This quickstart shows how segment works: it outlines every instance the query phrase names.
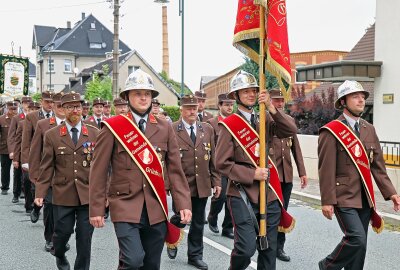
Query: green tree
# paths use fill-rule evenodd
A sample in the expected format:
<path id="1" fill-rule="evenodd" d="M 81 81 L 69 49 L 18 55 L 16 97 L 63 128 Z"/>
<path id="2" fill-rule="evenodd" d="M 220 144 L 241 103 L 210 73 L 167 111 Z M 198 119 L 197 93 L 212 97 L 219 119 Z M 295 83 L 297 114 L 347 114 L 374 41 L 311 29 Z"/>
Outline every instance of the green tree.
<path id="1" fill-rule="evenodd" d="M 174 122 L 179 120 L 180 116 L 180 110 L 178 106 L 162 106 L 163 110 L 169 115 L 173 122 Z"/>
<path id="2" fill-rule="evenodd" d="M 36 93 L 32 95 L 32 100 L 35 101 L 39 102 L 41 99 L 41 93 Z"/>
<path id="3" fill-rule="evenodd" d="M 93 79 L 86 83 L 86 88 L 85 99 L 88 100 L 92 100 L 97 97 L 101 97 L 102 99 L 109 100 L 111 101 L 113 97 L 112 94 L 112 80 L 110 76 L 108 76 L 109 72 L 109 69 L 108 65 L 103 65 L 102 70 L 101 72 L 94 72 L 93 77 Z"/>
<path id="4" fill-rule="evenodd" d="M 181 83 L 178 82 L 168 77 L 164 70 L 162 72 L 158 74 L 168 83 L 169 83 L 176 92 L 180 94 L 181 92 Z M 184 95 L 189 94 L 193 94 L 191 90 L 189 89 L 187 85 L 184 85 Z"/>
<path id="5" fill-rule="evenodd" d="M 254 61 L 247 57 L 244 58 L 245 62 L 239 68 L 255 76 L 256 79 L 259 84 L 259 67 L 258 63 L 254 62 Z M 271 74 L 267 71 L 265 73 L 266 81 L 266 85 L 267 89 L 279 88 L 278 82 L 276 78 Z"/>

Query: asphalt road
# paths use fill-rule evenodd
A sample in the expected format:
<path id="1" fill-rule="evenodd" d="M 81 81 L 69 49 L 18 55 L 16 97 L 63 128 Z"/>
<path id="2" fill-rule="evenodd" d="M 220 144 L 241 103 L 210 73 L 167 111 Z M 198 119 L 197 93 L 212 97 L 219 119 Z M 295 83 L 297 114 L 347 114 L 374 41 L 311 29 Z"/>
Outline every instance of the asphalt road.
<path id="1" fill-rule="evenodd" d="M 54 256 L 44 251 L 43 225 L 42 220 L 35 224 L 31 223 L 29 217 L 24 210 L 22 202 L 15 204 L 11 203 L 12 194 L 5 195 L 0 195 L 0 270 L 30 269 L 35 270 L 56 269 Z M 286 252 L 291 256 L 292 260 L 288 263 L 278 261 L 276 269 L 318 269 L 317 262 L 331 251 L 341 239 L 341 233 L 335 220 L 330 222 L 324 218 L 320 212 L 304 203 L 297 201 L 292 201 L 289 211 L 298 220 L 295 230 L 287 236 Z M 366 264 L 364 269 L 376 270 L 395 269 L 400 268 L 400 234 L 396 232 L 385 231 L 379 235 L 370 230 Z M 92 258 L 91 269 L 98 270 L 109 270 L 117 268 L 118 258 L 117 242 L 113 229 L 112 223 L 108 221 L 105 228 L 95 230 L 92 245 Z M 204 261 L 208 263 L 210 270 L 227 270 L 229 263 L 229 256 L 234 241 L 211 233 L 206 224 L 205 230 Z M 169 260 L 164 249 L 162 257 L 161 269 L 196 269 L 187 264 L 186 249 L 187 251 L 186 238 L 179 247 L 179 254 L 175 260 Z M 66 254 L 72 265 L 76 255 L 74 234 L 70 239 L 71 250 Z M 248 269 L 256 269 L 256 256 L 254 256 L 252 265 Z M 220 222 L 222 222 L 222 212 Z"/>

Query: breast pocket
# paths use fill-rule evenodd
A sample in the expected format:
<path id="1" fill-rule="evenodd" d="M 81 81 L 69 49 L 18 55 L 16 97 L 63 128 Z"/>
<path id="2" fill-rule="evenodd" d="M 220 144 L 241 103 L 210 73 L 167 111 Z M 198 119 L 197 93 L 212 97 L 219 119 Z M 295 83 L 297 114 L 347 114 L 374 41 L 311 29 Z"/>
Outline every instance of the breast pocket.
<path id="1" fill-rule="evenodd" d="M 125 196 L 130 194 L 131 192 L 130 187 L 130 183 L 128 182 L 124 183 L 119 183 L 110 185 L 109 192 L 109 196 Z"/>
<path id="2" fill-rule="evenodd" d="M 349 189 L 350 185 L 349 184 L 349 177 L 345 176 L 341 177 L 337 177 L 336 180 L 336 195 L 338 200 L 343 200 L 346 198 L 347 198 L 352 195 Z"/>
<path id="3" fill-rule="evenodd" d="M 341 144 L 338 149 L 338 164 L 344 164 L 349 165 L 353 164 L 349 156 L 349 155 L 346 150 Z"/>
<path id="4" fill-rule="evenodd" d="M 131 158 L 128 153 L 122 145 L 118 143 L 117 146 L 118 159 L 117 157 L 118 163 L 123 165 L 125 169 L 130 170 L 132 170 L 134 166 L 133 161 Z"/>
<path id="5" fill-rule="evenodd" d="M 73 154 L 70 150 L 66 148 L 67 149 L 57 149 L 56 154 L 56 164 L 61 167 L 64 168 L 66 168 L 68 165 L 68 161 L 71 161 L 71 155 Z M 71 164 L 72 166 L 72 163 Z"/>

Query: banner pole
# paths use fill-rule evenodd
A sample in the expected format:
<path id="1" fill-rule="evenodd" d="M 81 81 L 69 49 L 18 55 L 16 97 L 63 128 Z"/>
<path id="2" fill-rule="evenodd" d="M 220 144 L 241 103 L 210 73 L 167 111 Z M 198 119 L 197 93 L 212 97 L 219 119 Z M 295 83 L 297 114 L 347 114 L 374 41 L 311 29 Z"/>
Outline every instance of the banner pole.
<path id="1" fill-rule="evenodd" d="M 265 91 L 266 86 L 265 75 L 265 50 L 265 7 L 260 4 L 260 16 L 259 39 L 260 43 L 259 54 L 259 90 L 260 94 Z M 266 239 L 267 230 L 266 232 L 266 181 L 260 181 L 260 197 L 259 201 L 260 209 L 260 227 L 258 244 L 266 249 L 268 246 Z M 260 118 L 260 127 L 259 131 L 260 143 L 260 168 L 266 168 L 266 118 L 265 103 L 259 104 Z"/>

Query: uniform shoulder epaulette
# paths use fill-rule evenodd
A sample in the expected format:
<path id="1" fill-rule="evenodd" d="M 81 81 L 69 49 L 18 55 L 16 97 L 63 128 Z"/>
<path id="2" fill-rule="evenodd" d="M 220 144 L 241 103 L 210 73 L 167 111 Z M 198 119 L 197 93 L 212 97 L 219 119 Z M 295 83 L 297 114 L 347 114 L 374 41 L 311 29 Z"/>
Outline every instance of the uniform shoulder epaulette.
<path id="1" fill-rule="evenodd" d="M 86 123 L 85 122 L 85 126 L 93 128 L 97 130 L 101 130 L 99 128 L 90 124 Z"/>

